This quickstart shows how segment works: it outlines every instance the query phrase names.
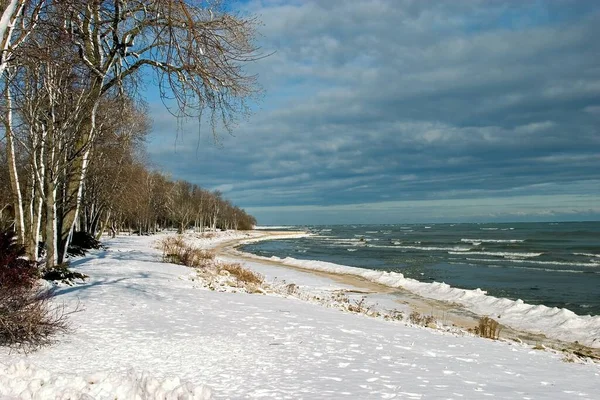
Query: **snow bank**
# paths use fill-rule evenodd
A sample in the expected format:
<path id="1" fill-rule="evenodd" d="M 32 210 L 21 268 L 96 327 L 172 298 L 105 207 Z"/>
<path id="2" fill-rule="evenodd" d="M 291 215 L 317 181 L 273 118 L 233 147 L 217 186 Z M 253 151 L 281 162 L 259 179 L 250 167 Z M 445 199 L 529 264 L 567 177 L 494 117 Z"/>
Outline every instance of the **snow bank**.
<path id="1" fill-rule="evenodd" d="M 400 273 L 366 269 L 313 260 L 301 260 L 288 257 L 283 259 L 275 256 L 269 258 L 250 254 L 253 258 L 280 262 L 284 264 L 305 269 L 340 274 L 359 276 L 369 281 L 391 287 L 403 288 L 424 297 L 439 300 L 458 303 L 478 315 L 489 315 L 503 324 L 520 330 L 524 330 L 534 333 L 540 333 L 552 338 L 570 342 L 578 341 L 580 343 L 591 347 L 600 348 L 600 316 L 580 316 L 569 310 L 541 305 L 526 304 L 521 299 L 514 301 L 509 299 L 490 296 L 484 291 L 480 289 L 471 290 L 455 288 L 447 284 L 438 282 L 426 283 L 405 277 Z"/>
<path id="2" fill-rule="evenodd" d="M 281 239 L 294 239 L 312 236 L 312 234 L 302 231 L 291 231 L 283 233 L 279 232 L 276 234 L 254 231 L 222 231 L 214 232 L 210 231 L 210 232 L 199 233 L 187 232 L 183 239 L 193 242 L 192 243 L 197 247 L 204 249 L 210 249 L 227 242 L 243 239 L 243 243 L 246 244 L 259 241 Z M 170 233 L 167 235 L 174 235 Z"/>
<path id="3" fill-rule="evenodd" d="M 139 374 L 132 370 L 125 373 L 98 373 L 85 377 L 74 375 L 57 375 L 45 370 L 36 368 L 23 362 L 19 362 L 9 366 L 0 365 L 0 394 L 1 398 L 30 399 L 112 399 L 137 399 L 141 400 L 152 399 L 202 400 L 211 398 L 211 393 L 209 389 L 203 386 L 195 386 L 189 383 L 181 382 L 178 378 L 166 379 L 157 379 L 145 373 Z"/>

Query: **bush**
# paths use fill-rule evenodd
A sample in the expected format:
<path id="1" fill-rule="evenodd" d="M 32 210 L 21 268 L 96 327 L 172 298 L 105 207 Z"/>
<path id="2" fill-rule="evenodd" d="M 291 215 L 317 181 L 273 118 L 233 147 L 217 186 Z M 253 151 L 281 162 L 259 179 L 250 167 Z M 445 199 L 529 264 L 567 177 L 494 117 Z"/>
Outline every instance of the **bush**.
<path id="1" fill-rule="evenodd" d="M 52 334 L 66 331 L 68 327 L 64 310 L 60 307 L 52 307 L 48 301 L 52 296 L 52 291 L 41 291 L 35 288 L 40 272 L 36 262 L 27 260 L 24 247 L 16 242 L 16 235 L 10 230 L 0 231 L 0 345 L 21 348 L 27 351 L 50 343 Z"/>
<path id="2" fill-rule="evenodd" d="M 409 316 L 409 321 L 414 324 L 416 325 L 427 326 L 433 326 L 435 322 L 435 318 L 432 314 L 427 316 L 423 315 L 418 312 L 414 311 Z"/>
<path id="3" fill-rule="evenodd" d="M 163 252 L 163 260 L 170 262 L 179 263 L 179 255 L 182 249 L 187 246 L 182 236 L 171 236 L 167 237 L 160 241 L 160 247 Z M 176 257 L 177 259 L 172 261 L 169 259 Z"/>
<path id="4" fill-rule="evenodd" d="M 163 252 L 163 259 L 164 261 L 196 268 L 209 266 L 214 261 L 215 255 L 211 252 L 204 250 L 195 248 L 187 244 L 181 235 L 176 237 L 168 237 L 161 241 L 160 245 L 161 245 Z"/>
<path id="5" fill-rule="evenodd" d="M 497 339 L 499 338 L 500 330 L 500 326 L 498 322 L 493 319 L 488 317 L 489 316 L 485 316 L 480 319 L 478 325 L 475 329 L 475 333 L 484 338 Z"/>
<path id="6" fill-rule="evenodd" d="M 219 267 L 222 270 L 226 270 L 239 281 L 248 284 L 252 284 L 261 285 L 265 279 L 261 275 L 250 270 L 244 268 L 239 264 L 220 264 Z"/>
<path id="7" fill-rule="evenodd" d="M 32 288 L 39 276 L 39 272 L 35 261 L 26 260 L 26 255 L 25 248 L 16 242 L 16 236 L 12 230 L 0 231 L 0 289 L 9 288 Z"/>
<path id="8" fill-rule="evenodd" d="M 14 347 L 29 351 L 51 343 L 53 334 L 68 331 L 68 325 L 66 315 L 62 307 L 52 307 L 49 302 L 53 292 L 47 291 L 37 291 L 31 288 L 17 287 L 9 288 L 3 286 L 0 290 L 0 345 Z"/>
<path id="9" fill-rule="evenodd" d="M 84 274 L 70 270 L 69 267 L 69 263 L 65 263 L 58 265 L 51 269 L 44 269 L 42 273 L 42 279 L 50 281 L 60 281 L 69 285 L 72 285 L 74 280 L 79 279 L 83 281 L 89 277 Z"/>
<path id="10" fill-rule="evenodd" d="M 84 256 L 87 250 L 94 249 L 98 249 L 102 248 L 101 243 L 92 235 L 86 232 L 82 231 L 73 232 L 72 238 L 67 250 L 68 255 L 73 256 Z"/>

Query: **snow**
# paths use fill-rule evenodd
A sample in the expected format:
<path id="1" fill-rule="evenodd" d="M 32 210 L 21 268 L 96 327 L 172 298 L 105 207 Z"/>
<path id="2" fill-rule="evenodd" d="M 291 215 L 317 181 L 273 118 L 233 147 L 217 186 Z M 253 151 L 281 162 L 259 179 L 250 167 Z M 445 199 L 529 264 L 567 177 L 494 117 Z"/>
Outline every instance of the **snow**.
<path id="1" fill-rule="evenodd" d="M 461 398 L 536 399 L 595 398 L 600 384 L 600 365 L 592 363 L 566 363 L 561 353 L 537 350 L 520 343 L 487 340 L 466 334 L 445 332 L 341 311 L 286 296 L 220 292 L 203 289 L 194 270 L 160 262 L 160 252 L 154 248 L 157 237 L 122 236 L 107 241 L 108 249 L 95 252 L 73 263 L 74 268 L 91 276 L 84 284 L 60 287 L 55 301 L 73 309 L 78 305 L 83 310 L 71 315 L 73 331 L 59 337 L 57 343 L 33 353 L 24 354 L 0 348 L 0 398 L 117 399 L 175 398 L 180 399 L 225 398 L 384 399 Z M 325 277 L 278 268 L 279 279 L 332 291 L 344 286 Z M 245 235 L 224 234 L 223 238 L 197 241 L 204 246 L 213 246 Z M 250 263 L 272 274 L 275 268 L 260 260 Z"/>
<path id="2" fill-rule="evenodd" d="M 458 303 L 476 314 L 493 316 L 505 325 L 517 329 L 546 335 L 547 337 L 568 342 L 578 342 L 590 347 L 600 348 L 600 316 L 580 316 L 569 310 L 541 305 L 526 304 L 521 300 L 511 300 L 487 295 L 485 291 L 479 289 L 471 290 L 456 288 L 442 282 L 427 283 L 404 277 L 401 273 L 364 269 L 315 260 L 302 260 L 289 257 L 284 258 L 249 255 L 252 259 L 273 261 L 304 269 L 331 273 L 357 276 L 372 282 L 395 288 L 402 288 L 426 298 Z M 251 241 L 260 240 L 255 238 Z"/>
<path id="3" fill-rule="evenodd" d="M 177 378 L 159 380 L 147 374 L 138 374 L 133 369 L 126 372 L 108 372 L 92 374 L 86 377 L 67 375 L 54 375 L 46 370 L 38 370 L 22 361 L 8 367 L 0 364 L 0 395 L 6 396 L 10 395 L 25 399 L 86 399 L 98 399 L 102 398 L 111 399 L 117 398 L 126 399 L 146 399 L 150 398 L 159 399 L 210 399 L 211 395 L 209 389 L 202 387 L 196 387 L 188 383 L 183 383 Z"/>

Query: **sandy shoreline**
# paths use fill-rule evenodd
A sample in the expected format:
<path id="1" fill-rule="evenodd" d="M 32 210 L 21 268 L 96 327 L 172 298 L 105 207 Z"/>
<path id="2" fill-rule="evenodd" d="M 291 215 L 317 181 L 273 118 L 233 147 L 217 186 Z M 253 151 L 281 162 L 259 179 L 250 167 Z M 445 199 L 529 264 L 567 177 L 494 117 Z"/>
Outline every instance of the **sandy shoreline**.
<path id="1" fill-rule="evenodd" d="M 382 294 L 392 296 L 397 303 L 408 306 L 412 310 L 425 315 L 432 315 L 440 320 L 444 320 L 445 325 L 452 325 L 465 330 L 470 330 L 477 326 L 480 316 L 455 303 L 427 298 L 402 288 L 392 287 L 370 281 L 359 276 L 329 272 L 319 271 L 288 264 L 279 260 L 270 260 L 260 259 L 249 253 L 242 252 L 239 247 L 249 242 L 297 237 L 304 232 L 276 231 L 255 231 L 252 236 L 228 240 L 218 244 L 213 249 L 217 256 L 225 257 L 239 261 L 257 263 L 304 272 L 332 280 L 336 282 L 356 288 L 356 293 L 362 293 L 366 295 Z M 574 352 L 578 354 L 600 359 L 600 349 L 583 346 L 576 342 L 574 343 L 549 338 L 542 334 L 513 329 L 501 324 L 501 339 L 521 341 L 537 346 L 541 345 L 558 350 Z"/>

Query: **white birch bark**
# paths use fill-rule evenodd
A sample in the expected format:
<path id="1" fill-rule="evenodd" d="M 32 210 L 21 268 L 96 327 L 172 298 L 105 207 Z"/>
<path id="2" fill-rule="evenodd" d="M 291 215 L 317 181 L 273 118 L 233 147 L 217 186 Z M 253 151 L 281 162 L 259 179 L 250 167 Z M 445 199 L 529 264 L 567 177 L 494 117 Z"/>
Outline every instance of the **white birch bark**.
<path id="1" fill-rule="evenodd" d="M 15 226 L 18 237 L 21 243 L 24 243 L 25 235 L 25 228 L 22 197 L 19 178 L 16 163 L 14 140 L 12 102 L 12 96 L 9 85 L 7 85 L 5 90 L 6 112 L 4 120 L 6 140 L 7 142 L 7 156 L 14 209 L 15 217 Z"/>
<path id="2" fill-rule="evenodd" d="M 2 76 L 8 65 L 8 54 L 7 54 L 11 44 L 11 38 L 16 17 L 21 11 L 25 3 L 25 0 L 11 0 L 1 14 L 0 21 L 0 32 L 1 48 L 2 54 L 0 58 L 0 76 Z"/>

